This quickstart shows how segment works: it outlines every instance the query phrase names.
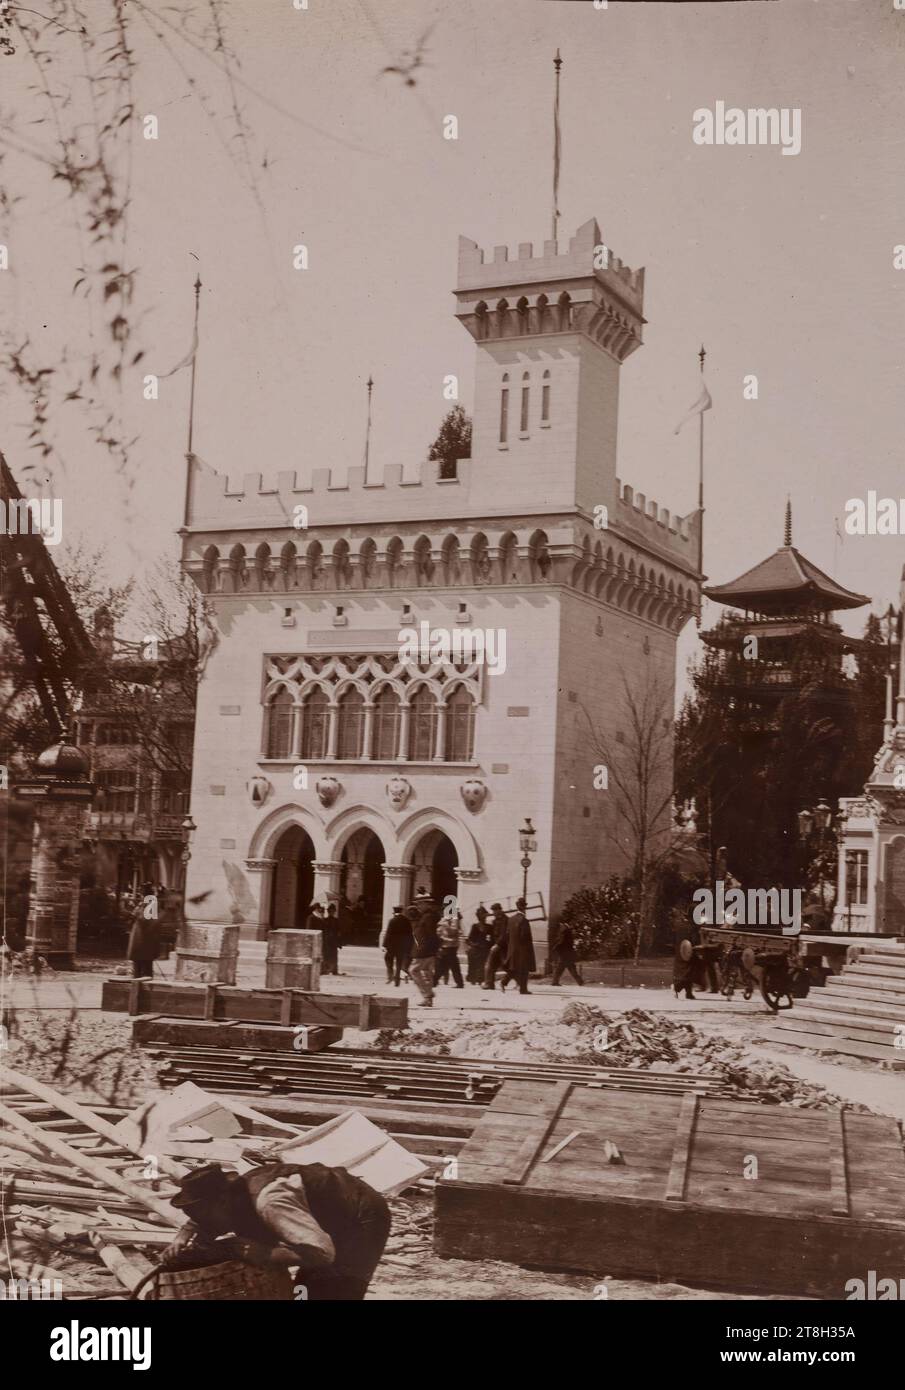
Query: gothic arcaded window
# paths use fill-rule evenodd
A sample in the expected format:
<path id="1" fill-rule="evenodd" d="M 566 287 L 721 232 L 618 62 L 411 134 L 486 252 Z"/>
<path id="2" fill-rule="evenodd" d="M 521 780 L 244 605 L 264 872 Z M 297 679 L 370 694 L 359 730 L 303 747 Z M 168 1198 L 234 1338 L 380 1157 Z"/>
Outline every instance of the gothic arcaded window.
<path id="1" fill-rule="evenodd" d="M 375 702 L 373 733 L 373 750 L 372 757 L 377 760 L 395 760 L 398 754 L 399 726 L 399 699 L 395 691 L 385 686 L 376 697 Z"/>
<path id="2" fill-rule="evenodd" d="M 267 715 L 266 756 L 270 758 L 288 758 L 292 756 L 291 742 L 292 732 L 292 713 L 294 702 L 291 693 L 284 687 L 279 689 L 268 704 Z"/>
<path id="3" fill-rule="evenodd" d="M 543 375 L 542 393 L 541 414 L 541 422 L 548 423 L 550 419 L 550 394 L 551 390 L 550 381 L 550 373 L 548 369 Z"/>
<path id="4" fill-rule="evenodd" d="M 461 684 L 455 690 L 447 703 L 445 760 L 459 762 L 469 761 L 472 756 L 474 720 L 474 701 L 468 691 Z"/>
<path id="5" fill-rule="evenodd" d="M 521 401 L 520 430 L 522 434 L 527 433 L 528 429 L 529 415 L 529 400 L 530 392 L 529 379 L 529 374 L 525 372 L 522 379 L 523 383 L 521 390 Z"/>
<path id="6" fill-rule="evenodd" d="M 434 695 L 428 688 L 421 686 L 411 700 L 409 755 L 410 761 L 431 761 L 434 755 L 436 736 L 437 710 Z"/>
<path id="7" fill-rule="evenodd" d="M 509 393 L 507 384 L 509 379 L 507 375 L 503 375 L 503 386 L 501 392 L 499 443 L 507 443 L 508 433 L 508 405 Z"/>
<path id="8" fill-rule="evenodd" d="M 320 687 L 315 687 L 306 698 L 303 705 L 301 755 L 302 761 L 323 759 L 326 755 L 328 735 L 328 697 Z"/>
<path id="9" fill-rule="evenodd" d="M 361 757 L 363 749 L 364 711 L 364 698 L 357 689 L 349 689 L 339 701 L 338 720 L 337 758 L 342 759 L 356 759 Z"/>

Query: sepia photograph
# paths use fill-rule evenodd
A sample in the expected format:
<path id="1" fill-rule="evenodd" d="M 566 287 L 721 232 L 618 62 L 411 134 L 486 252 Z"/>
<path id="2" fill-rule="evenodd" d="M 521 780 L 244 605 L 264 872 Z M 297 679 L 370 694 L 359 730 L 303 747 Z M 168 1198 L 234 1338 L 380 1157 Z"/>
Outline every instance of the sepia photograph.
<path id="1" fill-rule="evenodd" d="M 40 0 L 0 0 L 0 1298 L 36 1328 L 38 1362 L 182 1370 L 186 1332 L 210 1346 L 209 1376 L 236 1374 L 215 1305 L 243 1301 L 232 1339 L 297 1337 L 317 1302 L 620 1304 L 591 1323 L 665 1371 L 688 1334 L 714 1373 L 735 1362 L 894 1369 L 902 1333 L 876 1304 L 905 1301 L 905 182 L 905 0 Z"/>

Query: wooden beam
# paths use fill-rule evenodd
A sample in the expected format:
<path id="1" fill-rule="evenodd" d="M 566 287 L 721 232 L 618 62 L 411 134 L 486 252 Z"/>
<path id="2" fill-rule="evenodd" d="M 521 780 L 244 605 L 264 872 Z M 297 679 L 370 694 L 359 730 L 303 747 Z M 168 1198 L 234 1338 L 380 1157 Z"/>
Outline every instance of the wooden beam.
<path id="1" fill-rule="evenodd" d="M 524 1182 L 540 1151 L 550 1135 L 573 1088 L 573 1081 L 554 1082 L 548 1098 L 548 1104 L 542 1127 L 527 1136 L 508 1166 L 510 1170 L 503 1179 L 505 1185 L 519 1185 Z"/>
<path id="2" fill-rule="evenodd" d="M 153 1013 L 173 1018 L 211 1020 L 208 1010 L 213 1007 L 213 1019 L 258 1023 L 286 1024 L 284 1000 L 286 992 L 281 989 L 267 990 L 224 985 L 210 986 L 177 981 L 144 979 L 133 981 L 116 978 L 103 982 L 101 1009 L 108 1011 L 147 1015 Z M 331 994 L 291 989 L 288 1024 L 298 1024 L 377 1028 L 405 1027 L 408 1022 L 408 1002 L 407 998 Z"/>
<path id="3" fill-rule="evenodd" d="M 850 1207 L 843 1112 L 839 1110 L 826 1111 L 827 1126 L 830 1150 L 830 1178 L 832 1209 L 835 1216 L 850 1216 Z"/>
<path id="4" fill-rule="evenodd" d="M 696 1093 L 687 1093 L 683 1097 L 678 1122 L 671 1164 L 667 1182 L 665 1197 L 667 1201 L 680 1202 L 684 1200 L 692 1145 L 698 1112 L 699 1098 Z"/>
<path id="5" fill-rule="evenodd" d="M 99 1160 L 84 1154 L 53 1135 L 42 1135 L 38 1127 L 5 1105 L 0 1104 L 0 1120 L 37 1139 L 59 1157 L 136 1203 L 153 1212 L 168 1224 L 176 1228 L 181 1227 L 185 1220 L 183 1213 L 165 1201 L 128 1180 Z M 82 1200 L 89 1201 L 90 1197 L 82 1194 Z"/>

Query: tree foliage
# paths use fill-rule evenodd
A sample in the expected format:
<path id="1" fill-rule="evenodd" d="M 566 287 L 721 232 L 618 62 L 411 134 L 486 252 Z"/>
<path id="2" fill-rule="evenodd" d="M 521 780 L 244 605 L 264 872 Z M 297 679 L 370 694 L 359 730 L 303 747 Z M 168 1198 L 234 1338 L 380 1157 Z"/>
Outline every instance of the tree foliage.
<path id="1" fill-rule="evenodd" d="M 429 460 L 440 462 L 439 475 L 441 479 L 456 478 L 456 461 L 461 458 L 471 458 L 472 424 L 463 407 L 457 403 L 448 413 L 443 421 L 438 434 L 429 451 Z"/>

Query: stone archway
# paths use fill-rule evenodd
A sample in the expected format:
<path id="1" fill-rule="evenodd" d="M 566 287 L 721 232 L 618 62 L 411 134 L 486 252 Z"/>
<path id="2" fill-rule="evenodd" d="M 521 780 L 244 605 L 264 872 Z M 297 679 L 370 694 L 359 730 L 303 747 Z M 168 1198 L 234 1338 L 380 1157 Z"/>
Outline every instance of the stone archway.
<path id="1" fill-rule="evenodd" d="M 314 895 L 315 876 L 314 872 L 315 848 L 310 836 L 301 825 L 295 824 L 285 829 L 274 846 L 269 921 L 269 929 L 304 928 Z"/>
<path id="2" fill-rule="evenodd" d="M 450 897 L 458 899 L 458 881 L 456 871 L 459 865 L 459 857 L 452 840 L 439 828 L 434 827 L 425 831 L 412 848 L 411 859 L 413 870 L 410 887 L 412 895 L 420 888 L 425 888 L 441 908 L 445 899 Z"/>
<path id="3" fill-rule="evenodd" d="M 367 826 L 362 826 L 347 839 L 340 855 L 339 889 L 341 896 L 340 914 L 346 918 L 341 927 L 345 941 L 353 944 L 372 945 L 377 941 L 384 918 L 385 890 L 383 865 L 386 859 L 383 843 L 374 830 Z"/>

